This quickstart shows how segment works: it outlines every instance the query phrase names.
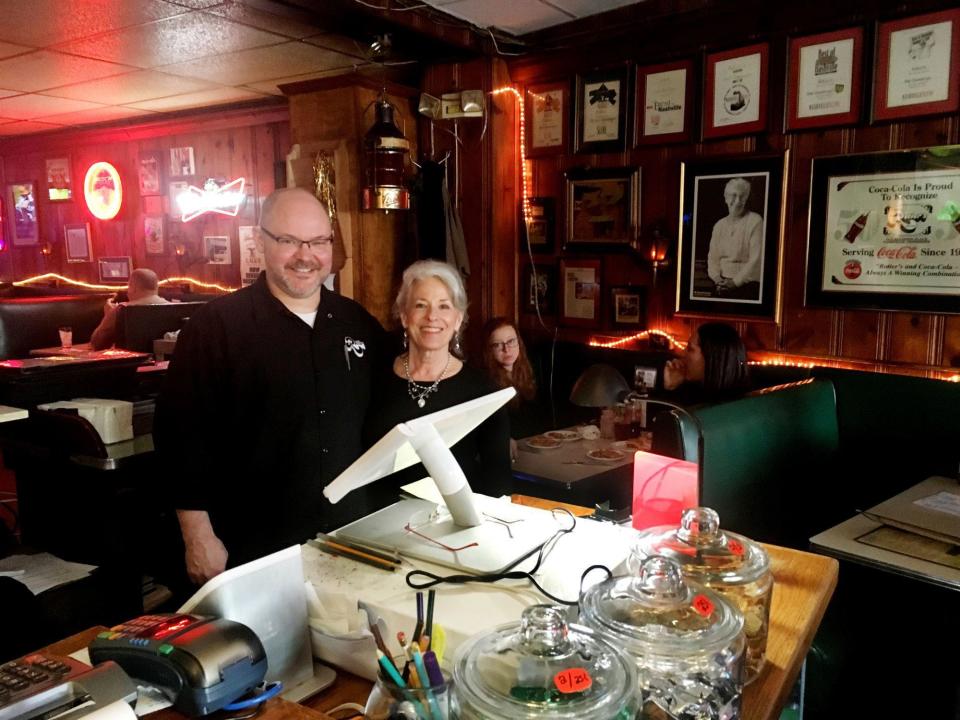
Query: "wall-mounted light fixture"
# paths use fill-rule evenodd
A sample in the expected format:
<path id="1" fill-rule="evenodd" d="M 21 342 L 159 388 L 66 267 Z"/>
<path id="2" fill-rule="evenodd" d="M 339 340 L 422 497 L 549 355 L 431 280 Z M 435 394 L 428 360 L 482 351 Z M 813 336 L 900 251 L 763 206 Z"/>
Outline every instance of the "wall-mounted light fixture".
<path id="1" fill-rule="evenodd" d="M 182 216 L 182 222 L 186 223 L 205 213 L 214 213 L 233 217 L 237 216 L 246 198 L 245 189 L 245 179 L 241 177 L 227 183 L 213 178 L 206 179 L 202 188 L 191 185 L 177 196 L 176 201 Z"/>
<path id="2" fill-rule="evenodd" d="M 122 183 L 119 173 L 113 165 L 107 162 L 96 162 L 91 165 L 85 176 L 83 187 L 85 200 L 89 210 L 97 218 L 103 220 L 111 220 L 118 214 L 122 204 L 123 192 Z"/>
<path id="3" fill-rule="evenodd" d="M 649 263 L 652 269 L 652 286 L 656 285 L 658 271 L 670 264 L 670 253 L 672 246 L 672 239 L 666 235 L 662 222 L 655 222 L 649 226 L 646 232 L 639 237 L 637 250 L 641 260 Z"/>
<path id="4" fill-rule="evenodd" d="M 375 102 L 375 121 L 364 137 L 363 149 L 364 182 L 362 190 L 362 209 L 367 210 L 407 210 L 410 206 L 410 195 L 405 183 L 406 159 L 410 151 L 410 144 L 394 121 L 394 108 L 382 94 Z"/>

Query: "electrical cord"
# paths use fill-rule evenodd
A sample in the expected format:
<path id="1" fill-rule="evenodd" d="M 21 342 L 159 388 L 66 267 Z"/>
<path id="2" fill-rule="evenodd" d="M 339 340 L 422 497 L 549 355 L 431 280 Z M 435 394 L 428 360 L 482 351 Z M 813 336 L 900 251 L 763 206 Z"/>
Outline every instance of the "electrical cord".
<path id="1" fill-rule="evenodd" d="M 242 710 L 256 705 L 260 705 L 270 699 L 279 694 L 283 688 L 283 682 L 276 681 L 265 685 L 262 692 L 252 697 L 235 701 L 224 706 L 223 709 L 230 711 Z"/>
<path id="2" fill-rule="evenodd" d="M 556 596 L 544 589 L 534 576 L 538 572 L 545 557 L 553 548 L 562 536 L 570 533 L 576 528 L 576 517 L 566 509 L 554 508 L 552 513 L 563 512 L 572 520 L 569 528 L 561 528 L 552 536 L 537 548 L 537 558 L 533 567 L 529 571 L 513 570 L 517 565 L 527 559 L 528 555 L 511 564 L 504 572 L 478 575 L 459 574 L 442 576 L 420 569 L 411 570 L 406 577 L 406 584 L 414 590 L 426 590 L 442 584 L 461 584 L 474 583 L 491 584 L 505 579 L 528 580 L 544 595 L 555 602 L 565 605 L 578 606 L 579 600 L 569 601 Z M 583 572 L 580 579 L 581 588 L 587 575 L 598 568 L 606 571 L 608 578 L 613 577 L 610 569 L 602 565 L 592 565 Z M 420 580 L 415 578 L 425 578 Z"/>

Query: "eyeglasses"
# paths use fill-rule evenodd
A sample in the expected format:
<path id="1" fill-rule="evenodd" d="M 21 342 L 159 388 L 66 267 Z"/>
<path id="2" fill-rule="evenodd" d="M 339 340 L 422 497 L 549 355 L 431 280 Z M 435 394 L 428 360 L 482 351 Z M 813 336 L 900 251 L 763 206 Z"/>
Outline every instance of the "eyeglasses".
<path id="1" fill-rule="evenodd" d="M 333 244 L 333 237 L 318 237 L 311 240 L 302 240 L 291 235 L 275 235 L 261 225 L 260 230 L 277 243 L 283 250 L 294 252 L 298 250 L 302 245 L 306 245 L 310 251 L 315 252 L 328 248 Z"/>
<path id="2" fill-rule="evenodd" d="M 512 350 L 518 346 L 518 339 L 515 337 L 502 342 L 494 342 L 489 345 L 492 350 L 499 351 Z"/>

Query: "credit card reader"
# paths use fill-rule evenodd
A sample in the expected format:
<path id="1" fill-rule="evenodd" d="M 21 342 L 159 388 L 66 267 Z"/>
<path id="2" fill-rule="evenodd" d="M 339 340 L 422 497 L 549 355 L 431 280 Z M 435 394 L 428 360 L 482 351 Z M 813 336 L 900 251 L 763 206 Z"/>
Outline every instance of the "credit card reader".
<path id="1" fill-rule="evenodd" d="M 88 648 L 91 660 L 94 664 L 112 659 L 132 677 L 161 689 L 181 712 L 194 717 L 208 714 L 222 708 L 262 682 L 267 670 L 267 658 L 259 638 L 246 625 L 226 619 L 180 613 L 141 616 L 100 633 Z"/>

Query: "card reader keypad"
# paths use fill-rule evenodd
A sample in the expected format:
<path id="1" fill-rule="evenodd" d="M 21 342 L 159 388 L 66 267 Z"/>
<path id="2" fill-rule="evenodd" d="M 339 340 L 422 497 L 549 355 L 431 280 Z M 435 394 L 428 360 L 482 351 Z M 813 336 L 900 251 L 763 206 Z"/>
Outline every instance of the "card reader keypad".
<path id="1" fill-rule="evenodd" d="M 65 659 L 60 659 L 38 653 L 35 653 L 0 665 L 0 706 L 6 705 L 35 692 L 50 684 L 56 683 L 68 676 L 80 672 L 85 668 L 79 663 L 71 664 Z"/>

